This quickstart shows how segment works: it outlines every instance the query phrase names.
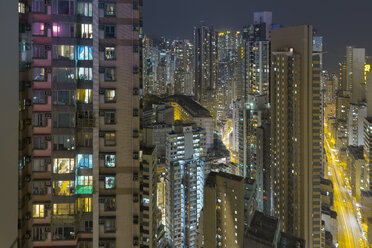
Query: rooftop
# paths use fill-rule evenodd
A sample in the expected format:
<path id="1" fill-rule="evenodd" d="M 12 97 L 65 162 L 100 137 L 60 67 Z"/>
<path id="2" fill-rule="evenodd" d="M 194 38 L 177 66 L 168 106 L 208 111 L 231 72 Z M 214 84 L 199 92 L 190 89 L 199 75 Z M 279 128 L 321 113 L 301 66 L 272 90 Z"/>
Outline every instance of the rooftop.
<path id="1" fill-rule="evenodd" d="M 241 182 L 244 178 L 236 175 L 223 172 L 219 171 L 221 172 L 217 172 L 219 173 L 211 171 L 208 176 L 206 181 L 206 185 L 210 186 L 214 186 L 216 184 L 216 180 L 217 176 L 222 177 L 227 179 L 232 180 L 239 182 Z"/>
<path id="2" fill-rule="evenodd" d="M 354 159 L 358 160 L 360 159 L 364 160 L 364 157 L 363 146 L 348 146 L 347 149 L 350 154 L 354 157 Z"/>
<path id="3" fill-rule="evenodd" d="M 259 240 L 267 244 L 271 244 L 275 243 L 275 238 L 279 230 L 278 219 L 270 216 L 268 216 L 261 212 L 257 211 L 255 211 L 250 224 L 247 235 L 249 239 L 252 239 L 257 241 Z"/>
<path id="4" fill-rule="evenodd" d="M 195 101 L 190 97 L 182 95 L 172 95 L 167 98 L 166 101 L 171 102 L 175 102 L 177 103 L 184 109 L 193 117 L 211 117 L 210 112 L 205 108 Z"/>

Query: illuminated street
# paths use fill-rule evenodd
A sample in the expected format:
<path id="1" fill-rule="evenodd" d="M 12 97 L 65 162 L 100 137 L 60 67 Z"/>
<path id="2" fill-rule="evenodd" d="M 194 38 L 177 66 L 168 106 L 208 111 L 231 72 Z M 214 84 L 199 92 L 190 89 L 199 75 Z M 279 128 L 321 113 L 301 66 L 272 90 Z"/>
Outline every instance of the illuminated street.
<path id="1" fill-rule="evenodd" d="M 339 247 L 343 248 L 360 247 L 367 247 L 366 242 L 363 238 L 362 226 L 358 222 L 356 216 L 356 211 L 357 207 L 352 197 L 349 195 L 341 168 L 342 168 L 341 162 L 337 160 L 336 154 L 336 150 L 332 148 L 333 141 L 331 133 L 327 129 L 327 125 L 325 125 L 325 132 L 326 136 L 325 143 L 325 149 L 327 154 L 328 166 L 328 177 L 332 180 L 334 189 L 334 209 L 337 213 L 338 227 L 338 239 Z"/>

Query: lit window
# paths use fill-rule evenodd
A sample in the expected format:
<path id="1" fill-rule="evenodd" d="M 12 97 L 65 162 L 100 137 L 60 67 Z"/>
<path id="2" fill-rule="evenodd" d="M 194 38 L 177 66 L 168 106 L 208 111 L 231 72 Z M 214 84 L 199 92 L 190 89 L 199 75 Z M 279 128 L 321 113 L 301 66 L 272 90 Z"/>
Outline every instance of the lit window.
<path id="1" fill-rule="evenodd" d="M 53 160 L 53 173 L 58 174 L 62 174 L 71 173 L 74 171 L 75 165 L 74 167 L 75 160 L 72 158 L 56 158 L 54 159 Z"/>
<path id="2" fill-rule="evenodd" d="M 35 22 L 32 25 L 32 35 L 38 36 L 42 36 L 46 35 L 45 28 L 45 23 Z"/>
<path id="3" fill-rule="evenodd" d="M 93 164 L 92 158 L 92 154 L 78 154 L 77 157 L 77 164 L 78 168 L 92 168 Z"/>
<path id="4" fill-rule="evenodd" d="M 74 37 L 75 35 L 75 28 L 74 24 L 68 23 L 53 23 L 52 28 L 52 33 L 53 37 Z"/>
<path id="5" fill-rule="evenodd" d="M 82 2 L 78 2 L 77 5 L 77 13 L 80 15 L 91 17 L 92 17 L 92 3 Z"/>
<path id="6" fill-rule="evenodd" d="M 76 190 L 76 194 L 92 194 L 93 192 L 93 177 L 91 176 L 79 176 L 77 177 Z"/>
<path id="7" fill-rule="evenodd" d="M 92 39 L 93 37 L 93 28 L 92 24 L 80 24 L 79 37 L 82 38 Z"/>
<path id="8" fill-rule="evenodd" d="M 47 79 L 45 71 L 45 68 L 35 67 L 34 67 L 32 71 L 32 77 L 34 81 L 40 81 L 45 82 Z"/>
<path id="9" fill-rule="evenodd" d="M 106 177 L 105 178 L 105 189 L 114 189 L 115 187 L 115 177 L 113 176 L 108 176 Z"/>
<path id="10" fill-rule="evenodd" d="M 105 157 L 105 167 L 109 167 L 111 168 L 116 167 L 116 155 L 110 154 L 106 154 Z"/>
<path id="11" fill-rule="evenodd" d="M 67 196 L 74 195 L 74 190 L 75 182 L 73 181 L 53 181 L 53 193 L 54 195 L 63 196 Z"/>
<path id="12" fill-rule="evenodd" d="M 78 76 L 79 80 L 91 80 L 93 79 L 92 72 L 92 68 L 79 68 L 77 69 L 78 73 Z"/>
<path id="13" fill-rule="evenodd" d="M 105 90 L 104 98 L 104 102 L 107 103 L 117 102 L 116 101 L 116 90 L 112 89 L 113 90 L 107 90 L 109 89 Z"/>
<path id="14" fill-rule="evenodd" d="M 53 215 L 74 215 L 74 203 L 61 203 L 59 204 L 53 204 Z"/>
<path id="15" fill-rule="evenodd" d="M 93 51 L 92 50 L 92 46 L 78 46 L 78 59 L 81 60 L 92 60 L 93 58 L 93 54 L 92 56 Z"/>
<path id="16" fill-rule="evenodd" d="M 54 45 L 53 48 L 53 59 L 64 60 L 74 60 L 74 46 L 72 45 Z"/>
<path id="17" fill-rule="evenodd" d="M 77 89 L 76 92 L 76 100 L 77 102 L 86 103 L 92 103 L 92 89 Z"/>
<path id="18" fill-rule="evenodd" d="M 105 16 L 115 16 L 115 3 L 106 3 L 105 6 Z"/>
<path id="19" fill-rule="evenodd" d="M 117 48 L 113 47 L 105 47 L 105 60 L 115 60 L 116 56 L 116 52 L 115 49 Z"/>
<path id="20" fill-rule="evenodd" d="M 25 14 L 25 4 L 21 2 L 19 2 L 18 5 L 18 13 Z"/>
<path id="21" fill-rule="evenodd" d="M 44 218 L 45 216 L 45 208 L 44 204 L 34 204 L 33 207 L 33 218 Z"/>
<path id="22" fill-rule="evenodd" d="M 92 212 L 92 198 L 78 198 L 77 204 L 77 209 L 79 212 L 83 212 L 87 213 L 88 212 Z"/>
<path id="23" fill-rule="evenodd" d="M 115 132 L 106 132 L 104 138 L 104 142 L 105 146 L 115 146 L 116 144 L 116 136 Z"/>

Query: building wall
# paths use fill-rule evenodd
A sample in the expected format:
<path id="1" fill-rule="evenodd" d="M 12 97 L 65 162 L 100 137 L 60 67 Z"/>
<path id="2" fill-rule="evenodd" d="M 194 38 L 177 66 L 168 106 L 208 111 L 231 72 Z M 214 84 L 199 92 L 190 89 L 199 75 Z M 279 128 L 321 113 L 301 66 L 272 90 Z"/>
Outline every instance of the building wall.
<path id="1" fill-rule="evenodd" d="M 208 177 L 205 186 L 204 194 L 203 225 L 204 247 L 243 247 L 244 226 L 244 222 L 240 220 L 244 219 L 244 195 L 243 178 L 235 176 L 231 177 L 225 173 L 212 173 Z"/>
<path id="2" fill-rule="evenodd" d="M 272 30 L 272 50 L 273 54 L 271 59 L 273 67 L 271 93 L 271 127 L 274 174 L 274 185 L 276 214 L 282 222 L 283 231 L 306 240 L 307 247 L 321 247 L 321 242 L 320 189 L 319 191 L 321 168 L 321 134 L 322 122 L 320 116 L 320 57 L 313 57 L 312 40 L 313 30 L 311 26 L 298 26 Z"/>
<path id="3" fill-rule="evenodd" d="M 2 64 L 0 70 L 2 81 L 0 87 L 1 92 L 0 103 L 0 110 L 6 117 L 6 121 L 1 122 L 0 127 L 2 140 L 0 144 L 0 155 L 1 159 L 0 174 L 0 196 L 3 200 L 1 205 L 0 214 L 1 221 L 0 228 L 0 247 L 17 247 L 18 201 L 18 143 L 19 127 L 20 123 L 19 118 L 18 100 L 19 88 L 19 76 L 18 72 L 19 64 L 19 58 L 17 55 L 19 52 L 19 36 L 18 32 L 19 14 L 17 10 L 18 6 L 18 1 L 2 1 L 0 5 L 2 20 L 0 26 L 2 30 L 7 30 L 6 34 L 2 38 L 2 44 L 0 52 L 5 59 Z"/>

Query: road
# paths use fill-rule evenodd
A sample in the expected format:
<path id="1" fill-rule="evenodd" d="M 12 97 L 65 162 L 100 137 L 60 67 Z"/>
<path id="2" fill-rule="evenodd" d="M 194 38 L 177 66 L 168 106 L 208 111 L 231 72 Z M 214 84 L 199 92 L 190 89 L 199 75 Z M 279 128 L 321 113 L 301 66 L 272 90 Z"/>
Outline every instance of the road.
<path id="1" fill-rule="evenodd" d="M 340 248 L 354 248 L 352 247 L 360 248 L 367 247 L 366 241 L 363 237 L 363 233 L 361 225 L 358 223 L 356 211 L 357 207 L 352 196 L 349 193 L 347 189 L 345 180 L 342 171 L 342 165 L 340 160 L 339 162 L 336 155 L 336 151 L 331 144 L 335 141 L 327 129 L 327 124 L 325 124 L 325 146 L 328 162 L 328 175 L 333 183 L 334 191 L 334 209 L 337 213 L 338 229 L 338 237 L 337 235 L 338 243 Z"/>

